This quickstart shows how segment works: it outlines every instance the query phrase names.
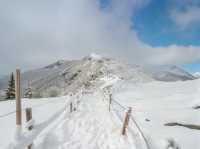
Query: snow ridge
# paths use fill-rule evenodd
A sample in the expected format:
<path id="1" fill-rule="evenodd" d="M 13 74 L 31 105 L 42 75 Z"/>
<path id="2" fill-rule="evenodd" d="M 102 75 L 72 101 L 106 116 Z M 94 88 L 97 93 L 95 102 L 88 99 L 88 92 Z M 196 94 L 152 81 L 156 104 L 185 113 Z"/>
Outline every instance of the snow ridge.
<path id="1" fill-rule="evenodd" d="M 175 66 L 166 67 L 162 68 L 160 67 L 155 69 L 151 69 L 137 65 L 130 65 L 111 58 L 106 57 L 93 53 L 88 56 L 84 57 L 83 59 L 70 61 L 62 60 L 56 62 L 45 67 L 38 69 L 29 71 L 22 74 L 22 92 L 24 92 L 30 83 L 33 91 L 33 97 L 45 97 L 65 95 L 69 92 L 74 92 L 80 88 L 84 86 L 91 87 L 94 82 L 102 78 L 111 77 L 116 77 L 121 80 L 130 80 L 136 83 L 139 82 L 148 82 L 156 80 L 163 81 L 168 81 L 191 80 L 196 78 L 183 70 Z M 1 98 L 5 92 L 1 91 L 7 88 L 8 77 L 4 78 L 5 79 L 0 79 L 0 92 Z"/>

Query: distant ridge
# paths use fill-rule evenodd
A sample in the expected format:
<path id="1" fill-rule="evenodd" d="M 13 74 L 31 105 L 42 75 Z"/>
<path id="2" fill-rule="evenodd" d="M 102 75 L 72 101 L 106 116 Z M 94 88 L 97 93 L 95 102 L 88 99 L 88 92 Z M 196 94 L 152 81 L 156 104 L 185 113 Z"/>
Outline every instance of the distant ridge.
<path id="1" fill-rule="evenodd" d="M 22 84 L 23 92 L 27 88 L 29 83 L 31 82 L 31 86 L 36 96 L 41 97 L 46 97 L 50 96 L 51 92 L 57 93 L 55 96 L 60 95 L 64 95 L 70 92 L 72 92 L 79 88 L 84 86 L 89 87 L 93 85 L 98 85 L 94 82 L 103 79 L 101 78 L 105 78 L 114 77 L 123 80 L 130 80 L 136 82 L 146 82 L 158 80 L 159 81 L 183 81 L 196 79 L 197 78 L 182 69 L 176 66 L 171 66 L 147 67 L 143 67 L 139 65 L 130 65 L 116 60 L 109 57 L 104 57 L 100 55 L 93 53 L 79 60 L 60 60 L 56 62 L 41 68 L 28 71 L 22 74 Z M 0 90 L 3 90 L 7 88 L 8 77 L 3 77 L 5 78 L 0 79 Z"/>

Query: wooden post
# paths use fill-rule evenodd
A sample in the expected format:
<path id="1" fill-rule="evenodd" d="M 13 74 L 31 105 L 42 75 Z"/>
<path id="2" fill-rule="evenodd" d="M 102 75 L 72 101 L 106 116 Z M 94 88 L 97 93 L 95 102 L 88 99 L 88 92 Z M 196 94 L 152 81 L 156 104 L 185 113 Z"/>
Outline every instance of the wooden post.
<path id="1" fill-rule="evenodd" d="M 15 85 L 15 90 L 16 104 L 16 124 L 17 126 L 21 126 L 22 122 L 22 118 L 21 107 L 21 98 L 20 91 L 21 93 L 20 88 L 20 70 L 18 69 L 16 70 Z"/>
<path id="2" fill-rule="evenodd" d="M 112 98 L 112 94 L 109 94 L 109 112 L 111 110 Z"/>
<path id="3" fill-rule="evenodd" d="M 31 99 L 32 97 L 32 92 L 31 83 L 32 82 L 28 81 L 28 98 Z"/>
<path id="4" fill-rule="evenodd" d="M 29 122 L 32 118 L 32 109 L 30 108 L 26 108 L 26 121 Z M 32 130 L 33 128 L 33 126 L 29 126 L 28 129 L 28 130 Z M 30 149 L 32 148 L 32 144 L 30 144 L 30 146 L 29 144 L 27 148 Z"/>
<path id="5" fill-rule="evenodd" d="M 128 126 L 129 121 L 132 109 L 130 106 L 129 109 L 126 113 L 125 118 L 123 123 L 122 134 L 122 135 L 126 135 L 126 130 Z"/>
<path id="6" fill-rule="evenodd" d="M 74 111 L 73 110 L 73 105 L 71 101 L 70 106 L 70 112 Z"/>

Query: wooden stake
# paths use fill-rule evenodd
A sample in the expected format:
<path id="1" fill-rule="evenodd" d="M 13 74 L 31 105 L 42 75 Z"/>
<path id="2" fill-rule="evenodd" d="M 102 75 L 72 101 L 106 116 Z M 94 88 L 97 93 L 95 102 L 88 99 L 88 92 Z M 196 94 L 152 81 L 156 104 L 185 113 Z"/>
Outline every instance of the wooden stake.
<path id="1" fill-rule="evenodd" d="M 22 118 L 21 114 L 22 116 L 21 111 L 21 98 L 20 91 L 21 93 L 20 88 L 20 71 L 18 68 L 16 71 L 15 85 L 15 89 L 16 103 L 16 124 L 17 126 L 21 126 L 22 122 Z"/>
<path id="2" fill-rule="evenodd" d="M 109 112 L 111 110 L 112 98 L 112 94 L 110 94 L 109 97 Z"/>
<path id="3" fill-rule="evenodd" d="M 70 112 L 74 111 L 73 110 L 73 105 L 71 101 L 70 106 Z"/>
<path id="4" fill-rule="evenodd" d="M 32 118 L 32 109 L 30 108 L 26 108 L 26 120 L 27 122 L 31 120 Z M 27 129 L 30 130 L 34 129 L 33 128 L 33 126 L 31 126 Z"/>
<path id="5" fill-rule="evenodd" d="M 126 113 L 123 125 L 122 131 L 122 135 L 126 135 L 126 130 L 128 126 L 131 113 L 132 109 L 130 106 L 129 109 Z"/>
<path id="6" fill-rule="evenodd" d="M 32 109 L 30 108 L 26 108 L 26 121 L 29 122 L 32 118 Z M 32 130 L 33 128 L 33 126 L 29 126 L 28 129 L 28 130 Z M 32 144 L 30 144 L 30 146 L 29 144 L 27 148 L 30 149 L 32 148 Z"/>

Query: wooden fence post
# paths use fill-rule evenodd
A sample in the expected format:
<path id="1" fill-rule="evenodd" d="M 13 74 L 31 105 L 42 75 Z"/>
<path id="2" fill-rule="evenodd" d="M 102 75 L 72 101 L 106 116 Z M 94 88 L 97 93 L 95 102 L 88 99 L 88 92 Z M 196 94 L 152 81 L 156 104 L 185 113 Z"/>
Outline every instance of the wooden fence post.
<path id="1" fill-rule="evenodd" d="M 71 101 L 70 106 L 70 112 L 74 111 L 73 110 L 73 105 Z"/>
<path id="2" fill-rule="evenodd" d="M 17 126 L 21 126 L 22 122 L 22 118 L 21 107 L 21 98 L 20 91 L 21 93 L 20 88 L 20 70 L 18 69 L 16 70 L 15 85 L 15 91 L 16 105 L 16 124 Z"/>
<path id="3" fill-rule="evenodd" d="M 109 112 L 111 110 L 112 98 L 112 94 L 109 94 Z"/>
<path id="4" fill-rule="evenodd" d="M 26 120 L 28 123 L 31 119 L 32 121 L 32 109 L 30 108 L 26 108 Z M 28 127 L 28 130 L 32 130 L 33 128 L 32 124 L 31 126 Z M 30 146 L 29 144 L 27 148 L 30 149 L 32 148 L 32 144 L 30 144 Z"/>
<path id="5" fill-rule="evenodd" d="M 31 99 L 32 97 L 32 92 L 31 83 L 32 82 L 28 81 L 28 98 Z"/>
<path id="6" fill-rule="evenodd" d="M 129 109 L 126 113 L 125 118 L 123 123 L 122 134 L 122 135 L 126 135 L 126 130 L 128 126 L 129 121 L 132 109 L 130 106 Z"/>

